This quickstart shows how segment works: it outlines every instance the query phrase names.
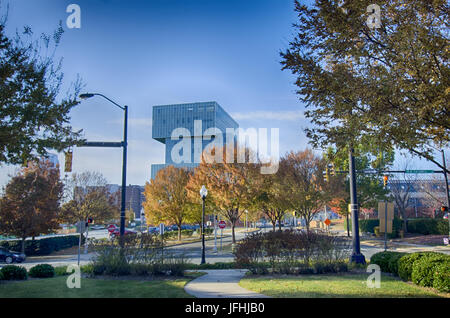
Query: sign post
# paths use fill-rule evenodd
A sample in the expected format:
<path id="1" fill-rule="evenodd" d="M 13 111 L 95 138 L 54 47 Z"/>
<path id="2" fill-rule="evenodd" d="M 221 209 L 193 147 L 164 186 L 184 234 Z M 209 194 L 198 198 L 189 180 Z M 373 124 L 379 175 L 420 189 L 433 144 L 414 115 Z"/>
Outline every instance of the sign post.
<path id="1" fill-rule="evenodd" d="M 221 230 L 220 245 L 220 249 L 222 252 L 222 244 L 223 230 L 226 226 L 226 222 L 222 220 L 219 223 L 219 227 Z"/>
<path id="2" fill-rule="evenodd" d="M 394 204 L 390 202 L 385 201 L 383 202 L 379 202 L 378 205 L 378 215 L 380 223 L 379 224 L 379 229 L 381 233 L 384 233 L 384 244 L 385 252 L 387 249 L 387 233 L 392 233 L 392 228 L 393 224 L 392 224 L 394 217 Z"/>

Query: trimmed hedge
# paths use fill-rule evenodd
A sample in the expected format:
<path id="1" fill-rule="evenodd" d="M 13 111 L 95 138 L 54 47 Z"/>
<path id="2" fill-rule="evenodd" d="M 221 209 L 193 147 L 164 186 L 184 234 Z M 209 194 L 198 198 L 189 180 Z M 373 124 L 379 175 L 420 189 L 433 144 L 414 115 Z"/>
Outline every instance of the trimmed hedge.
<path id="1" fill-rule="evenodd" d="M 414 253 L 408 254 L 402 257 L 398 260 L 398 276 L 405 281 L 411 281 L 412 279 L 411 274 L 412 276 L 413 267 L 414 263 L 421 258 L 424 257 L 431 255 L 440 255 L 440 253 L 434 252 L 416 252 L 418 253 Z"/>
<path id="2" fill-rule="evenodd" d="M 435 271 L 436 266 L 444 265 L 450 268 L 450 256 L 442 254 L 437 255 L 429 255 L 422 257 L 413 263 L 413 268 L 411 276 L 413 282 L 419 286 L 428 287 L 433 287 L 433 283 Z"/>
<path id="3" fill-rule="evenodd" d="M 412 219 L 408 220 L 407 224 L 408 232 L 410 233 L 414 233 L 426 235 L 431 235 L 429 234 L 438 235 L 443 235 L 448 234 L 449 228 L 448 220 L 443 219 L 422 218 L 418 219 Z"/>
<path id="4" fill-rule="evenodd" d="M 40 264 L 33 267 L 29 270 L 29 276 L 36 278 L 50 278 L 55 276 L 55 271 L 54 267 L 48 264 Z"/>
<path id="5" fill-rule="evenodd" d="M 364 233 L 367 232 L 371 233 L 375 233 L 375 227 L 379 227 L 379 220 L 377 219 L 359 219 L 359 228 L 360 232 Z M 403 220 L 402 220 L 398 218 L 394 218 L 393 223 L 393 229 L 392 233 L 388 233 L 388 238 L 395 238 L 399 237 L 400 231 L 401 229 L 402 231 Z M 352 226 L 351 219 L 349 219 L 349 228 L 351 232 Z M 347 227 L 347 220 L 344 220 L 344 228 L 346 231 Z"/>
<path id="6" fill-rule="evenodd" d="M 375 254 L 371 256 L 370 263 L 372 264 L 376 264 L 380 266 L 381 271 L 396 274 L 397 276 L 398 272 L 398 267 L 397 263 L 399 259 L 405 255 L 405 253 L 387 251 L 385 252 L 380 252 Z"/>
<path id="7" fill-rule="evenodd" d="M 434 269 L 433 284 L 433 288 L 434 288 L 442 292 L 446 292 L 449 293 L 450 291 L 450 267 L 448 263 L 449 262 L 445 262 L 442 264 L 437 265 Z"/>
<path id="8" fill-rule="evenodd" d="M 75 246 L 77 246 L 79 242 L 79 234 L 75 235 L 59 236 L 57 237 L 45 238 L 37 240 L 25 240 L 25 254 L 28 256 L 39 256 L 48 255 L 56 251 L 57 251 Z M 8 249 L 14 251 L 21 251 L 22 247 L 22 240 L 12 240 L 10 241 L 0 241 L 0 246 Z M 82 238 L 82 245 L 84 242 L 84 235 Z"/>
<path id="9" fill-rule="evenodd" d="M 2 278 L 4 280 L 25 280 L 29 277 L 25 268 L 21 266 L 9 265 L 8 265 L 1 268 Z"/>

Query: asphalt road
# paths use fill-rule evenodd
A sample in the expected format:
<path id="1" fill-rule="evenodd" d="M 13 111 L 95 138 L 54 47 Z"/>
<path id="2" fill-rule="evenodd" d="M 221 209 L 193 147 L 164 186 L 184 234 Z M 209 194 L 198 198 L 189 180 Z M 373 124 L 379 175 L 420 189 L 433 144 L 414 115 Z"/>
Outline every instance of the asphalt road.
<path id="1" fill-rule="evenodd" d="M 229 247 L 232 241 L 231 235 L 228 231 L 222 241 L 222 245 L 225 249 L 220 251 L 220 239 L 217 239 L 216 245 L 218 250 L 217 252 L 214 251 L 215 243 L 214 239 L 205 241 L 206 263 L 229 262 L 233 261 L 234 257 Z M 193 243 L 181 244 L 165 248 L 165 252 L 178 257 L 183 257 L 195 264 L 200 264 L 201 258 L 202 246 L 201 242 L 195 242 Z M 55 255 L 35 257 L 28 257 L 25 263 L 20 264 L 27 268 L 43 263 L 50 264 L 54 266 L 59 266 L 77 263 L 77 254 L 73 255 L 67 255 L 55 256 Z M 436 247 L 428 246 L 409 245 L 405 244 L 397 245 L 390 243 L 388 247 L 390 251 L 410 252 L 425 251 L 436 251 L 450 254 L 450 248 L 443 246 Z M 362 239 L 361 244 L 361 251 L 368 261 L 373 254 L 384 250 L 383 242 L 366 241 Z M 82 247 L 82 253 L 80 257 L 80 265 L 88 264 L 95 255 L 92 253 L 84 254 L 84 248 Z M 89 236 L 97 238 L 108 237 L 108 230 L 99 230 L 95 231 L 90 231 Z M 243 229 L 236 230 L 236 239 L 241 240 L 245 235 Z M 266 227 L 263 231 L 268 231 L 271 229 Z"/>

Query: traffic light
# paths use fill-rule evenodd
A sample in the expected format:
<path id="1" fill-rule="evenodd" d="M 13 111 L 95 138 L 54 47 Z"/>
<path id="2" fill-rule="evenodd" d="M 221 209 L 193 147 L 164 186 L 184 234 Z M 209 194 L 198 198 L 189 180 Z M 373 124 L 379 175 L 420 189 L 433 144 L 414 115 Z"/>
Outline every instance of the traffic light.
<path id="1" fill-rule="evenodd" d="M 384 187 L 386 187 L 388 182 L 388 177 L 386 174 L 383 178 Z"/>
<path id="2" fill-rule="evenodd" d="M 448 207 L 446 206 L 441 206 L 441 211 L 445 213 L 448 212 Z"/>
<path id="3" fill-rule="evenodd" d="M 92 218 L 88 218 L 86 223 L 86 227 L 90 226 L 88 225 L 91 224 L 93 223 L 93 219 Z"/>
<path id="4" fill-rule="evenodd" d="M 324 179 L 326 182 L 329 182 L 329 171 L 327 166 L 326 169 L 323 173 Z"/>
<path id="5" fill-rule="evenodd" d="M 331 176 L 335 176 L 336 175 L 334 165 L 333 163 L 328 165 Z"/>
<path id="6" fill-rule="evenodd" d="M 65 172 L 72 172 L 72 164 L 73 152 L 71 151 L 67 151 L 69 152 L 65 152 Z"/>

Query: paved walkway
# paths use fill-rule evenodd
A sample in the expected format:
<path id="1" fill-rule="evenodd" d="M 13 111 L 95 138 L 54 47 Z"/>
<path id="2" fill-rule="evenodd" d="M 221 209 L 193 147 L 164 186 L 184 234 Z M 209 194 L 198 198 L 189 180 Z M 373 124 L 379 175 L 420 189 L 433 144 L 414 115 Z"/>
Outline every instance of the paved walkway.
<path id="1" fill-rule="evenodd" d="M 233 270 L 201 270 L 201 272 L 206 272 L 207 274 L 191 281 L 185 287 L 185 292 L 198 298 L 269 298 L 267 296 L 253 292 L 243 288 L 238 285 L 239 281 L 244 277 L 246 270 L 231 269 Z"/>

